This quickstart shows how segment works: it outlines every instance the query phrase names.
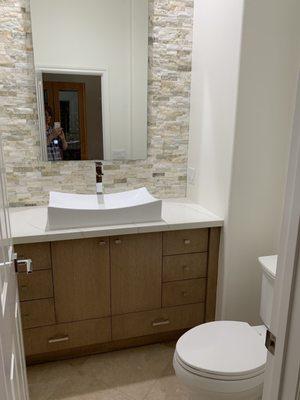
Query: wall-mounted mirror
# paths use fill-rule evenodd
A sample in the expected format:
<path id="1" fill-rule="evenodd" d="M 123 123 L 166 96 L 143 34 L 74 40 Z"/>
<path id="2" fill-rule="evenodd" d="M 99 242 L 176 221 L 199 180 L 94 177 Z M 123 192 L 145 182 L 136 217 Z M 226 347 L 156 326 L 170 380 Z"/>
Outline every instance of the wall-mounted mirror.
<path id="1" fill-rule="evenodd" d="M 40 137 L 42 159 L 51 161 L 72 160 L 98 160 L 143 159 L 147 157 L 147 86 L 148 64 L 148 0 L 30 0 L 33 36 L 33 43 L 36 73 Z"/>

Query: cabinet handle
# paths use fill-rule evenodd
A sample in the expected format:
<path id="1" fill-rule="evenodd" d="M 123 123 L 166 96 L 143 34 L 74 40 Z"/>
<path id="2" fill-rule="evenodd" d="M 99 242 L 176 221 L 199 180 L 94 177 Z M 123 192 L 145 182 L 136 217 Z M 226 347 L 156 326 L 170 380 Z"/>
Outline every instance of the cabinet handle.
<path id="1" fill-rule="evenodd" d="M 186 291 L 182 291 L 181 293 L 183 297 L 187 297 L 188 296 L 188 292 Z"/>
<path id="2" fill-rule="evenodd" d="M 117 245 L 122 243 L 122 240 L 120 239 L 116 239 L 115 241 L 115 245 L 116 243 Z"/>
<path id="3" fill-rule="evenodd" d="M 184 272 L 188 272 L 190 269 L 190 267 L 186 265 L 182 266 L 182 268 Z"/>
<path id="4" fill-rule="evenodd" d="M 50 343 L 50 344 L 64 342 L 69 341 L 69 336 L 63 336 L 65 337 L 57 338 L 52 338 L 47 341 Z"/>
<path id="5" fill-rule="evenodd" d="M 192 242 L 188 239 L 184 239 L 184 244 L 186 245 L 188 245 Z"/>
<path id="6" fill-rule="evenodd" d="M 97 245 L 101 246 L 105 246 L 106 245 L 106 241 L 101 241 L 97 243 L 99 244 Z"/>
<path id="7" fill-rule="evenodd" d="M 152 326 L 155 327 L 161 326 L 168 325 L 170 324 L 170 320 L 157 320 L 152 322 Z"/>

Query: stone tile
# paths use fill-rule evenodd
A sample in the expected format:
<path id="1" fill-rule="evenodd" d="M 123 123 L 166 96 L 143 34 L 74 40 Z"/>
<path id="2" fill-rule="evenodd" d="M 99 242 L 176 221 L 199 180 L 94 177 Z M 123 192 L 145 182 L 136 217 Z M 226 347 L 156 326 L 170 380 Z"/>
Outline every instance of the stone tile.
<path id="1" fill-rule="evenodd" d="M 76 367 L 75 368 L 76 363 L 72 364 L 72 361 L 61 361 L 59 362 L 55 362 L 32 366 L 27 368 L 27 374 L 28 380 L 30 384 L 43 384 L 47 382 L 51 383 L 51 384 L 55 385 L 59 384 L 63 382 L 67 379 L 78 374 Z"/>
<path id="2" fill-rule="evenodd" d="M 99 379 L 97 377 L 82 373 L 75 369 L 70 375 L 70 371 L 60 369 L 61 379 L 52 379 L 47 381 L 47 377 L 43 376 L 43 381 L 39 383 L 29 384 L 30 392 L 30 400 L 85 400 L 130 400 L 130 398 L 114 389 L 107 386 Z M 51 375 L 52 370 L 47 363 L 40 371 L 45 373 L 48 369 Z"/>
<path id="3" fill-rule="evenodd" d="M 96 377 L 100 377 L 103 382 L 110 387 L 116 389 L 134 399 L 138 400 L 143 399 L 155 384 L 156 380 L 160 378 L 173 355 L 173 348 L 162 345 L 148 346 L 125 350 L 89 357 L 84 364 L 78 369 L 86 374 L 88 373 Z"/>
<path id="4" fill-rule="evenodd" d="M 143 400 L 191 400 L 191 397 L 188 391 L 179 381 L 176 376 L 171 361 L 163 372 L 162 376 L 157 380 L 155 384 L 150 391 Z"/>
<path id="5" fill-rule="evenodd" d="M 149 72 L 148 95 L 148 160 L 108 162 L 104 165 L 104 188 L 107 193 L 147 186 L 154 195 L 162 198 L 185 197 L 186 191 L 187 143 L 189 131 L 189 109 L 192 48 L 193 0 L 149 0 Z M 4 154 L 6 163 L 9 201 L 14 206 L 47 204 L 49 190 L 67 191 L 81 193 L 94 193 L 95 189 L 94 163 L 89 161 L 48 163 L 39 162 L 39 142 L 31 30 L 30 17 L 30 0 L 8 0 L 0 3 L 0 18 L 2 22 L 0 32 L 2 46 L 0 50 L 0 77 L 1 81 L 0 116 L 1 124 L 0 131 L 4 144 Z M 152 169 L 159 164 L 159 171 Z"/>
<path id="6" fill-rule="evenodd" d="M 49 396 L 47 400 L 132 400 L 124 394 L 123 394 L 113 388 L 107 386 L 99 379 L 94 376 L 89 375 L 78 372 L 78 375 L 72 377 L 68 379 L 62 384 L 58 385 L 55 391 Z"/>
<path id="7" fill-rule="evenodd" d="M 158 344 L 75 359 L 38 365 L 28 368 L 28 378 L 30 390 L 30 400 L 189 400 L 189 396 L 185 388 L 180 384 L 175 375 L 172 365 L 175 343 Z"/>
<path id="8" fill-rule="evenodd" d="M 50 396 L 54 393 L 58 386 L 51 383 L 37 383 L 35 384 L 29 384 L 29 394 L 30 400 L 48 400 Z"/>

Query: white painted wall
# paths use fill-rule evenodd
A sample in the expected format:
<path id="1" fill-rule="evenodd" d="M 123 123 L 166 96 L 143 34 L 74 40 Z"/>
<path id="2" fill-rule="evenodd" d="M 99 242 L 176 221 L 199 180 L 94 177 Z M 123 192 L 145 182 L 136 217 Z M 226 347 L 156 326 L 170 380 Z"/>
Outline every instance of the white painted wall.
<path id="1" fill-rule="evenodd" d="M 262 0 L 258 1 L 246 0 L 245 8 L 236 127 L 229 210 L 225 244 L 225 276 L 223 296 L 223 315 L 227 318 L 247 319 L 251 322 L 258 321 L 260 297 L 260 289 L 261 271 L 255 259 L 260 255 L 278 253 L 278 244 L 288 160 L 299 66 L 298 25 L 299 9 L 296 1 L 290 0 Z"/>
<path id="2" fill-rule="evenodd" d="M 236 106 L 237 100 L 243 13 L 243 1 L 229 0 L 225 2 L 218 0 L 195 0 L 192 77 L 191 108 L 188 167 L 195 169 L 195 177 L 193 185 L 188 183 L 187 194 L 192 200 L 226 219 L 228 212 L 233 146 L 236 118 Z M 222 289 L 223 276 L 224 270 L 221 256 L 219 272 L 219 289 Z M 221 241 L 221 255 L 224 242 L 224 236 Z M 222 300 L 221 294 L 217 299 Z"/>
<path id="3" fill-rule="evenodd" d="M 108 90 L 104 98 L 107 115 L 104 115 L 110 134 L 105 144 L 105 159 L 111 159 L 114 150 L 125 150 L 128 159 L 146 158 L 147 154 L 147 82 L 148 60 L 148 0 L 31 0 L 33 39 L 35 62 L 36 67 L 106 70 L 107 74 L 107 80 Z"/>
<path id="4" fill-rule="evenodd" d="M 191 102 L 190 141 L 188 159 L 188 166 L 196 170 L 194 185 L 188 185 L 188 196 L 201 204 L 215 213 L 224 216 L 228 207 L 229 187 L 231 171 L 231 164 L 236 114 L 236 104 L 238 85 L 238 80 L 243 9 L 243 1 L 231 0 L 199 0 L 195 1 L 192 76 Z"/>
<path id="5" fill-rule="evenodd" d="M 216 43 L 211 60 L 218 59 L 220 49 L 224 48 L 222 62 L 214 63 L 214 68 L 207 68 L 209 72 L 203 74 L 203 68 L 194 71 L 193 82 L 198 81 L 199 95 L 207 98 L 207 88 L 207 77 L 214 72 L 220 81 L 215 84 L 215 91 L 209 103 L 193 99 L 189 165 L 197 167 L 196 186 L 189 185 L 188 192 L 193 199 L 225 218 L 225 225 L 220 263 L 221 271 L 219 282 L 219 317 L 227 319 L 245 320 L 254 323 L 259 322 L 259 312 L 261 273 L 257 261 L 258 256 L 277 252 L 284 189 L 290 140 L 292 116 L 299 63 L 296 41 L 296 2 L 290 0 L 283 2 L 279 0 L 245 0 L 242 33 L 240 29 L 242 0 L 229 2 L 233 8 L 226 13 L 228 1 L 224 7 L 222 0 L 200 0 L 199 7 L 215 4 L 215 12 L 208 16 L 211 21 L 203 25 L 195 19 L 201 39 L 198 51 L 200 66 L 208 62 L 203 60 L 211 47 L 212 35 L 218 36 L 220 46 Z M 234 48 L 228 39 L 227 48 L 222 47 L 230 28 L 224 31 L 223 24 L 215 22 L 219 17 L 215 13 L 228 17 L 228 26 L 236 26 L 236 41 L 241 40 L 240 68 L 236 65 L 238 57 L 237 43 Z M 232 73 L 229 77 L 223 72 L 229 62 Z M 204 39 L 208 34 L 207 25 L 214 27 L 208 39 Z"/>

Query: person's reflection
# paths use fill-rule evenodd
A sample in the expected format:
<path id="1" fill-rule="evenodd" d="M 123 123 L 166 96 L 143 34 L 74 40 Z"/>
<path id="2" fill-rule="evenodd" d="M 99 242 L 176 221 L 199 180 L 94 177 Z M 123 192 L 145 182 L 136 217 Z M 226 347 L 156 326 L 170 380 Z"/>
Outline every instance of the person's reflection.
<path id="1" fill-rule="evenodd" d="M 65 135 L 61 127 L 57 128 L 54 127 L 53 111 L 50 106 L 45 106 L 45 125 L 46 131 L 47 145 L 48 161 L 59 161 L 63 160 L 63 151 L 67 149 L 68 145 L 65 138 Z"/>

